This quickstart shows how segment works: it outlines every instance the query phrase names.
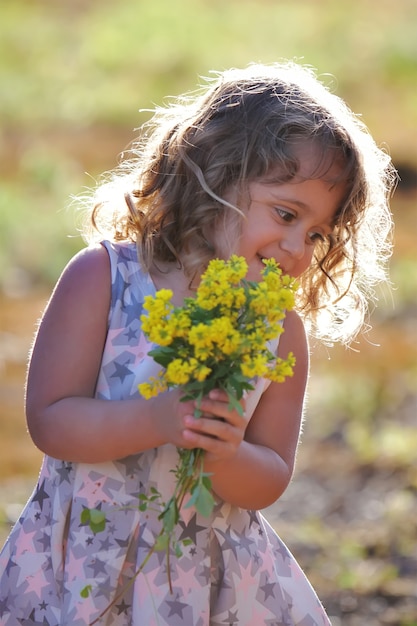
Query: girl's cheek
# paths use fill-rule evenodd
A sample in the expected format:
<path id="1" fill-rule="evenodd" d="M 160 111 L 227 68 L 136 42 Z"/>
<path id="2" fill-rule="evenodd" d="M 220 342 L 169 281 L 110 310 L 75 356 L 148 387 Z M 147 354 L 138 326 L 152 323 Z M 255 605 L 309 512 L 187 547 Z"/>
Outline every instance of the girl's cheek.
<path id="1" fill-rule="evenodd" d="M 313 257 L 313 250 L 312 252 L 305 256 L 293 269 L 290 273 L 292 277 L 297 278 L 310 267 Z"/>

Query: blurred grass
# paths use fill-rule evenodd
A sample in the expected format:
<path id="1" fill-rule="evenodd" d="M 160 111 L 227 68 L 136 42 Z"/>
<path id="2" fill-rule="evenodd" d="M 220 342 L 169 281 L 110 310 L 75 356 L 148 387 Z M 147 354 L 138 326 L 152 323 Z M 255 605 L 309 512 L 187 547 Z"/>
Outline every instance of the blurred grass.
<path id="1" fill-rule="evenodd" d="M 317 1 L 235 0 L 186 0 L 145 2 L 134 0 L 122 0 L 117 3 L 93 0 L 58 3 L 54 0 L 4 0 L 2 6 L 1 68 L 9 89 L 1 107 L 4 121 L 44 122 L 49 126 L 52 120 L 79 124 L 101 121 L 125 125 L 127 119 L 133 120 L 135 105 L 142 106 L 138 99 L 138 92 L 159 100 L 168 93 L 193 87 L 195 74 L 226 66 L 259 60 L 272 61 L 279 57 L 303 57 L 322 71 L 336 73 L 340 91 L 350 94 L 354 100 L 366 93 L 368 99 L 383 107 L 392 93 L 408 95 L 396 104 L 405 114 L 402 119 L 415 116 L 415 106 L 409 101 L 409 81 L 416 69 L 415 21 L 417 10 L 414 0 L 403 0 L 400 4 L 387 0 L 365 0 L 349 2 Z"/>
<path id="2" fill-rule="evenodd" d="M 9 505 L 24 501 L 42 458 L 25 431 L 23 411 L 24 372 L 34 327 L 52 286 L 67 260 L 83 245 L 68 198 L 93 184 L 102 171 L 112 168 L 148 113 L 139 111 L 162 103 L 165 96 L 195 89 L 199 76 L 235 65 L 292 57 L 315 67 L 356 112 L 362 113 L 378 143 L 386 145 L 403 177 L 392 205 L 396 224 L 395 251 L 390 269 L 394 290 L 380 289 L 380 305 L 370 321 L 375 328 L 351 350 L 314 346 L 307 419 L 294 482 L 271 514 L 279 531 L 290 544 L 335 617 L 335 626 L 390 625 L 417 626 L 415 582 L 417 575 L 416 493 L 417 399 L 417 179 L 417 2 L 388 0 L 152 0 L 70 0 L 3 0 L 0 9 L 0 424 L 0 519 L 13 518 Z"/>
<path id="3" fill-rule="evenodd" d="M 29 273 L 32 279 L 53 282 L 65 261 L 83 242 L 66 236 L 78 234 L 72 215 L 65 211 L 69 195 L 91 185 L 93 177 L 115 165 L 117 156 L 134 136 L 133 131 L 149 114 L 137 111 L 162 103 L 165 96 L 194 89 L 199 75 L 208 75 L 211 70 L 258 61 L 269 62 L 282 58 L 296 58 L 317 68 L 320 73 L 334 75 L 326 78 L 357 112 L 366 112 L 365 119 L 379 143 L 385 142 L 395 160 L 408 166 L 417 164 L 416 132 L 417 124 L 417 40 L 414 26 L 417 21 L 416 0 L 359 0 L 335 2 L 331 0 L 228 0 L 122 1 L 75 0 L 66 3 L 53 0 L 2 0 L 0 27 L 0 252 L 1 282 L 11 283 L 16 268 Z"/>

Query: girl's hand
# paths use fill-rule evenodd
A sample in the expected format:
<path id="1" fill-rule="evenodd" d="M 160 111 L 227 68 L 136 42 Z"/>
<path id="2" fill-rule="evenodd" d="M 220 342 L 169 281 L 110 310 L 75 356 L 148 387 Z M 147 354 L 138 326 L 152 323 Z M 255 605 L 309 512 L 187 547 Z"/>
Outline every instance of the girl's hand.
<path id="1" fill-rule="evenodd" d="M 201 417 L 197 418 L 188 410 L 184 415 L 183 422 L 184 428 L 182 432 L 183 443 L 181 447 L 190 448 L 200 448 L 206 451 L 206 461 L 220 461 L 232 459 L 235 455 L 243 439 L 247 425 L 247 420 L 245 416 L 245 400 L 240 401 L 243 411 L 242 416 L 234 409 L 229 409 L 229 402 L 227 394 L 221 390 L 213 390 L 203 399 L 199 408 L 203 413 Z M 185 404 L 189 408 L 189 403 Z"/>
<path id="2" fill-rule="evenodd" d="M 185 402 L 181 402 L 181 396 L 184 394 L 180 388 L 175 388 L 158 395 L 150 400 L 151 406 L 150 412 L 152 421 L 156 424 L 156 428 L 160 437 L 160 445 L 168 443 L 180 448 L 192 448 L 184 438 L 185 422 L 185 417 L 194 411 L 195 407 L 195 402 L 191 401 Z"/>

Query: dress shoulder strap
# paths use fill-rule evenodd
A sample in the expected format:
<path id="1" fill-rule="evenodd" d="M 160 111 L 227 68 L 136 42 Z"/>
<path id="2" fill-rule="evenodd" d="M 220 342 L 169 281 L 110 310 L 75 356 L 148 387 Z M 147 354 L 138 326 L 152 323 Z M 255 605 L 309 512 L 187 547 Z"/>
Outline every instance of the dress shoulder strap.
<path id="1" fill-rule="evenodd" d="M 150 294 L 155 295 L 155 288 L 151 278 L 148 272 L 144 270 L 139 260 L 135 242 L 123 242 L 103 241 L 101 243 L 108 253 L 110 261 L 111 275 L 111 296 L 110 321 L 115 315 L 118 317 L 124 316 L 123 322 L 127 326 L 131 323 L 133 315 L 137 316 L 141 312 L 143 301 L 145 296 Z"/>

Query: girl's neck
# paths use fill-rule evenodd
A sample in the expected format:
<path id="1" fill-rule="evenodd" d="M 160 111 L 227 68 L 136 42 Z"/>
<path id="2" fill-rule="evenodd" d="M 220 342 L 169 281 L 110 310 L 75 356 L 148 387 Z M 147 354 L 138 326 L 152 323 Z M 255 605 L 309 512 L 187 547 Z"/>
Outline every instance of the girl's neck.
<path id="1" fill-rule="evenodd" d="M 193 296 L 196 293 L 190 289 L 190 280 L 178 266 L 174 263 L 158 263 L 157 267 L 154 264 L 149 273 L 155 286 L 156 290 L 165 289 L 170 289 L 173 293 L 172 303 L 176 306 L 182 306 L 184 298 Z"/>

